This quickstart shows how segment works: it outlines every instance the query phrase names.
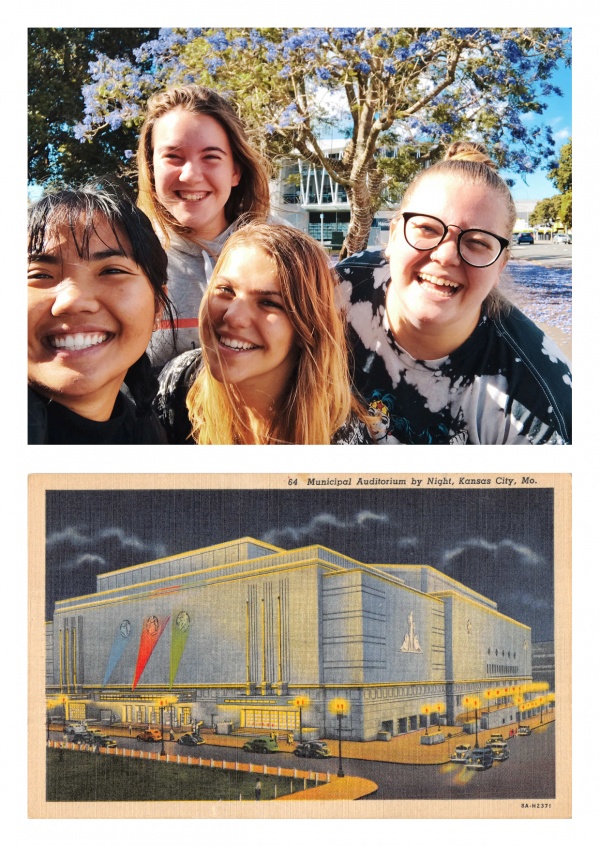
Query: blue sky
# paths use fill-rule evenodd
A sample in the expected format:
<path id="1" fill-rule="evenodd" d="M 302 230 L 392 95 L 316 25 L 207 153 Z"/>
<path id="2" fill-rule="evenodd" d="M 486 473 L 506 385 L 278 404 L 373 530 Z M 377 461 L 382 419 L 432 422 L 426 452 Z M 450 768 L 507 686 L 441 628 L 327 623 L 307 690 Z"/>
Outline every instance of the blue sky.
<path id="1" fill-rule="evenodd" d="M 558 156 L 560 149 L 569 139 L 572 133 L 572 69 L 563 67 L 553 75 L 552 82 L 563 91 L 563 97 L 553 96 L 544 100 L 547 104 L 546 111 L 540 116 L 532 116 L 532 121 L 552 126 Z M 539 170 L 534 174 L 528 177 L 526 184 L 521 177 L 503 172 L 502 177 L 511 176 L 515 181 L 512 193 L 515 200 L 537 200 L 552 196 L 558 193 L 557 189 L 547 178 L 544 170 Z"/>

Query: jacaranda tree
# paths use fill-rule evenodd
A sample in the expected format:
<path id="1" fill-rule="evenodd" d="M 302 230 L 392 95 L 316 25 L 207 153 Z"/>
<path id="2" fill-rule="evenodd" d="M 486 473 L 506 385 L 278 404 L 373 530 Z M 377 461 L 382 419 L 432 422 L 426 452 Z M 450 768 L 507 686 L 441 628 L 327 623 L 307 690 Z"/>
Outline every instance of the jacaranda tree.
<path id="1" fill-rule="evenodd" d="M 141 124 L 146 97 L 163 86 L 196 82 L 231 94 L 256 146 L 273 159 L 294 153 L 324 169 L 347 191 L 352 216 L 342 256 L 365 247 L 373 216 L 385 197 L 394 200 L 417 168 L 440 157 L 446 145 L 456 138 L 472 137 L 484 141 L 499 166 L 515 173 L 530 174 L 543 163 L 549 168 L 556 166 L 552 132 L 522 117 L 544 112 L 544 96 L 562 93 L 548 81 L 560 61 L 570 62 L 569 32 L 560 29 L 308 28 L 300 29 L 165 29 L 134 52 L 134 59 L 101 55 L 90 65 L 91 82 L 83 88 L 85 115 L 74 132 L 84 142 L 109 129 L 116 133 Z M 320 142 L 334 130 L 346 132 L 347 143 L 341 158 L 331 158 Z M 396 157 L 381 155 L 386 146 L 400 150 Z"/>

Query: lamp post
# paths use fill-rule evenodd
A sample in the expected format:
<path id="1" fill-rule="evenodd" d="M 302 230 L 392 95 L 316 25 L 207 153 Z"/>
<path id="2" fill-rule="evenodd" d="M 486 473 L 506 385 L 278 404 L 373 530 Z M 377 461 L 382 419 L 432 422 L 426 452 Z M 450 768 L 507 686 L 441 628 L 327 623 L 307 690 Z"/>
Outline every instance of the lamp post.
<path id="1" fill-rule="evenodd" d="M 294 701 L 299 710 L 299 742 L 302 743 L 303 741 L 302 712 L 302 707 L 307 707 L 310 701 L 308 697 L 300 696 L 297 696 Z"/>
<path id="2" fill-rule="evenodd" d="M 338 698 L 331 701 L 329 706 L 330 710 L 336 717 L 338 721 L 338 774 L 337 772 L 338 777 L 345 777 L 342 764 L 342 744 L 341 733 L 342 719 L 347 716 L 350 706 L 348 701 L 342 698 Z"/>
<path id="3" fill-rule="evenodd" d="M 479 745 L 478 740 L 478 710 L 480 707 L 481 703 L 478 697 L 463 697 L 463 703 L 467 708 L 467 723 L 468 721 L 468 709 L 470 705 L 475 711 L 476 747 L 480 746 Z"/>
<path id="4" fill-rule="evenodd" d="M 165 706 L 161 699 L 159 707 L 160 707 L 161 731 L 161 749 L 160 753 L 161 757 L 165 755 L 164 738 L 164 708 Z"/>
<path id="5" fill-rule="evenodd" d="M 426 728 L 425 735 L 428 735 L 429 715 L 429 714 L 431 710 L 430 706 L 427 705 L 422 707 L 421 711 L 425 715 L 426 723 Z"/>

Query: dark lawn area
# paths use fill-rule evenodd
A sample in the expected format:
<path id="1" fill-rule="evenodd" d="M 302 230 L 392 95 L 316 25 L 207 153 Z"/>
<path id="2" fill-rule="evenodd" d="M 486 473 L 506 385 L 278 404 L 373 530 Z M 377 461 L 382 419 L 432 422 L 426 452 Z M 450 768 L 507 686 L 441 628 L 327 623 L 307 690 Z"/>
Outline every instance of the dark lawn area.
<path id="1" fill-rule="evenodd" d="M 190 765 L 183 765 L 66 750 L 47 749 L 47 801 L 197 801 L 240 800 L 255 800 L 255 785 L 258 774 L 215 769 Z M 303 779 L 261 775 L 260 780 L 262 784 L 261 801 L 303 790 Z"/>

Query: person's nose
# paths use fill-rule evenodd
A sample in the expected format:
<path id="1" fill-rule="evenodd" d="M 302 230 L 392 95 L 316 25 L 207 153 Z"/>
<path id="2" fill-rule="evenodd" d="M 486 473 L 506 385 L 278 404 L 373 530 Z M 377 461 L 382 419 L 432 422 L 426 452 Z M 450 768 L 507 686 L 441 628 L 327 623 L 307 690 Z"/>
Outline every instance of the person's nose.
<path id="1" fill-rule="evenodd" d="M 68 278 L 63 280 L 57 288 L 53 305 L 51 311 L 54 316 L 59 316 L 63 314 L 82 312 L 86 312 L 93 313 L 99 311 L 100 305 L 95 294 L 93 286 L 89 283 L 73 278 Z"/>
<path id="2" fill-rule="evenodd" d="M 443 239 L 431 253 L 431 258 L 443 265 L 456 265 L 460 264 L 461 259 L 458 247 L 458 239 L 461 231 L 453 232 L 450 228 Z"/>
<path id="3" fill-rule="evenodd" d="M 241 328 L 249 326 L 251 322 L 251 308 L 249 303 L 244 298 L 236 297 L 229 302 L 226 310 L 223 316 L 224 322 L 231 327 Z"/>
<path id="4" fill-rule="evenodd" d="M 192 159 L 188 159 L 184 163 L 180 171 L 179 180 L 187 183 L 194 182 L 201 182 L 204 178 L 202 166 L 200 162 Z"/>

